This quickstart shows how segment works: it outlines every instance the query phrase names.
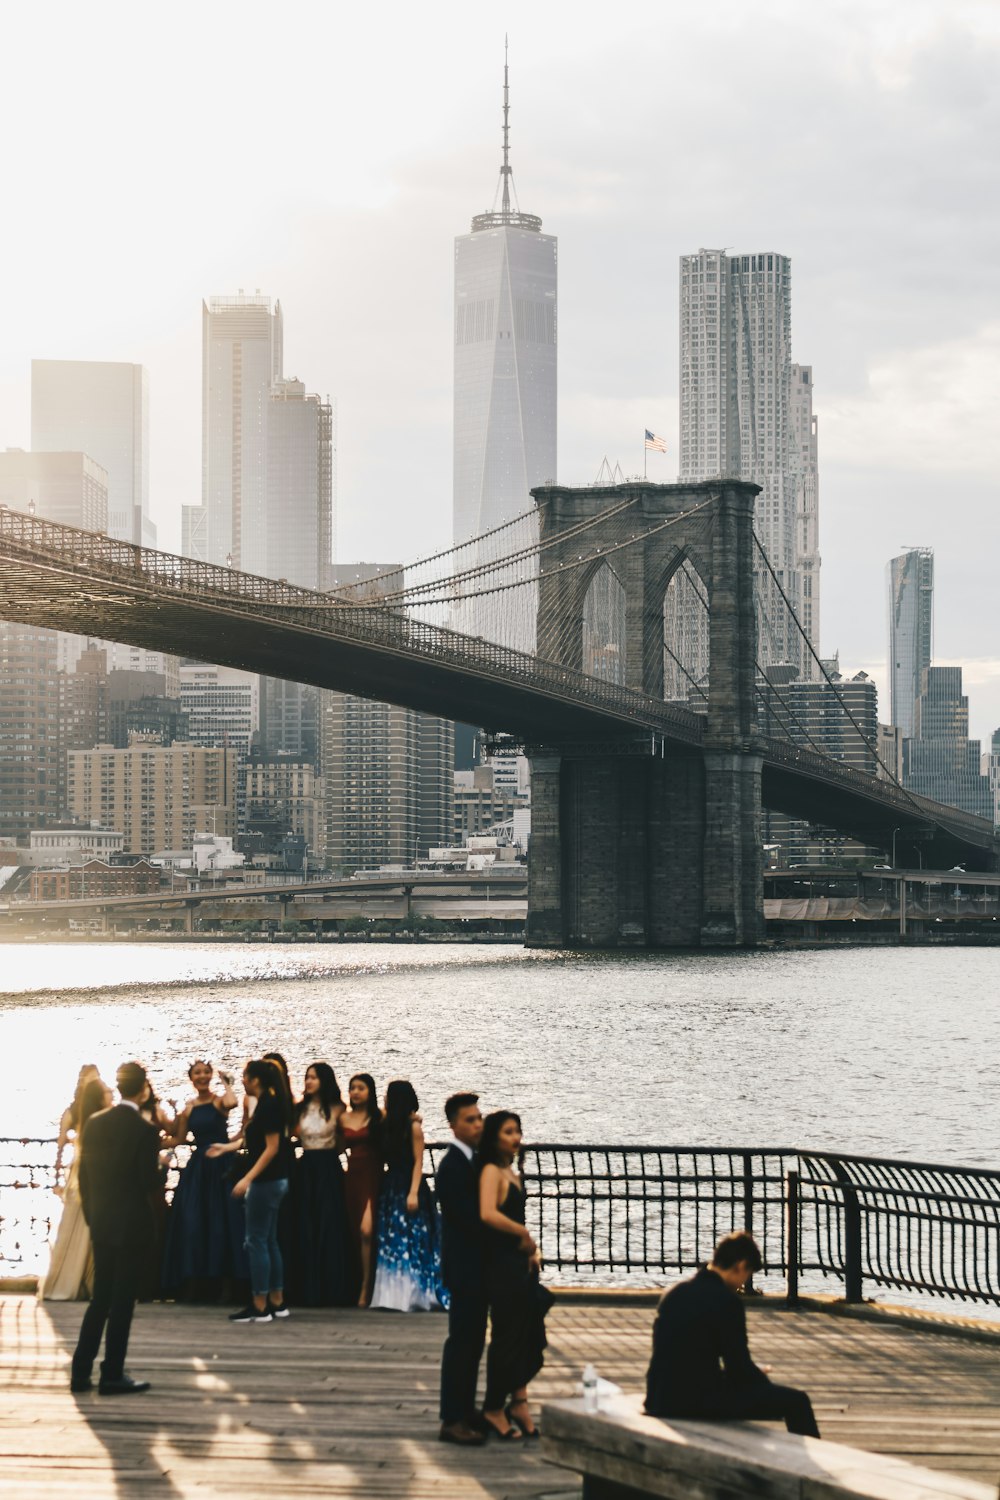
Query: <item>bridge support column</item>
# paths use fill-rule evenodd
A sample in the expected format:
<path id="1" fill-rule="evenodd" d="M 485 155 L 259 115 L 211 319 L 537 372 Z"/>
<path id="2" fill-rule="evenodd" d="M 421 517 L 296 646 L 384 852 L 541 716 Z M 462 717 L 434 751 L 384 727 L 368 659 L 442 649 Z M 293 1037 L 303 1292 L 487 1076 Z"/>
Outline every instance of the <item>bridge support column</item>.
<path id="1" fill-rule="evenodd" d="M 553 948 L 692 947 L 699 945 L 702 922 L 704 826 L 704 769 L 699 754 L 664 759 L 621 754 L 532 757 L 532 835 L 529 853 L 529 911 L 526 941 L 528 946 Z"/>
<path id="2" fill-rule="evenodd" d="M 762 759 L 760 755 L 707 750 L 704 754 L 705 770 L 705 822 L 703 914 L 700 936 L 702 946 L 758 946 L 764 937 L 762 852 L 760 832 Z"/>
<path id="3" fill-rule="evenodd" d="M 528 863 L 528 910 L 526 926 L 526 942 L 529 947 L 560 948 L 566 945 L 563 905 L 563 860 L 561 830 L 561 799 L 562 763 L 559 754 L 531 756 L 531 830 Z"/>
<path id="4" fill-rule="evenodd" d="M 195 930 L 195 910 L 193 904 L 188 904 L 184 910 L 184 929 L 187 934 L 193 934 Z"/>

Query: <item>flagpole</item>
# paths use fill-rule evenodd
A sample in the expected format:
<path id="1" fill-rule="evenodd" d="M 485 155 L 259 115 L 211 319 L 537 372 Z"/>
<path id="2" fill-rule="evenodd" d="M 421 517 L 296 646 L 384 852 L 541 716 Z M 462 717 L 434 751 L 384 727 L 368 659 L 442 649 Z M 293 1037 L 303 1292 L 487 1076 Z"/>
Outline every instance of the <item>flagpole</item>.
<path id="1" fill-rule="evenodd" d="M 647 478 L 648 450 L 646 446 L 645 435 L 645 428 L 644 431 L 644 482 Z"/>

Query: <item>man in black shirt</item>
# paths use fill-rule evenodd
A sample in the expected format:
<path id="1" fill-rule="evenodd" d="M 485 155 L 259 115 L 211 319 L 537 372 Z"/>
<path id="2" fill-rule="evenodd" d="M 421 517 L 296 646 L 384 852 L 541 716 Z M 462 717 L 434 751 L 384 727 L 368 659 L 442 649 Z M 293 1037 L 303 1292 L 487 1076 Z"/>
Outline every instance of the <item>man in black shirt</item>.
<path id="1" fill-rule="evenodd" d="M 716 1247 L 710 1264 L 665 1293 L 659 1304 L 653 1332 L 653 1352 L 647 1375 L 646 1412 L 653 1416 L 700 1420 L 784 1420 L 790 1433 L 820 1437 L 809 1396 L 804 1392 L 772 1383 L 749 1355 L 744 1307 L 738 1293 L 751 1275 L 763 1266 L 759 1249 L 749 1232 L 738 1232 L 725 1236 Z"/>
<path id="2" fill-rule="evenodd" d="M 122 1102 L 89 1118 L 80 1143 L 79 1183 L 83 1212 L 91 1234 L 94 1262 L 94 1291 L 83 1319 L 72 1363 L 71 1390 L 77 1393 L 92 1389 L 92 1367 L 107 1325 L 105 1355 L 98 1390 L 103 1395 L 139 1393 L 149 1388 L 148 1382 L 131 1380 L 125 1373 L 124 1364 L 140 1271 L 155 1232 L 151 1195 L 158 1185 L 159 1131 L 139 1114 L 139 1107 L 151 1093 L 145 1071 L 138 1063 L 125 1063 L 118 1069 L 117 1083 Z"/>

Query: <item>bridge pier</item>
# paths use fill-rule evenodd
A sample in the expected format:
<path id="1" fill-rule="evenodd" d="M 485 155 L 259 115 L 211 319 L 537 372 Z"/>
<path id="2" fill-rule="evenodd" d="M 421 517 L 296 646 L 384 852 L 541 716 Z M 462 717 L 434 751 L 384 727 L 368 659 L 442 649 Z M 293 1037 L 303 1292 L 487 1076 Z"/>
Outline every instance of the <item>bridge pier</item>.
<path id="1" fill-rule="evenodd" d="M 698 753 L 660 756 L 571 752 L 532 755 L 532 833 L 528 865 L 529 898 L 526 942 L 530 947 L 575 948 L 754 946 L 763 936 L 762 877 L 759 840 L 760 756 Z"/>
<path id="2" fill-rule="evenodd" d="M 686 561 L 696 569 L 709 601 L 710 662 L 704 734 L 699 743 L 637 738 L 574 746 L 568 739 L 539 748 L 532 758 L 532 839 L 529 854 L 528 945 L 552 947 L 753 947 L 764 937 L 761 834 L 762 766 L 755 711 L 756 634 L 753 521 L 757 485 L 727 480 L 700 486 L 620 486 L 611 490 L 546 487 L 534 490 L 546 556 L 539 581 L 538 652 L 574 670 L 584 665 L 582 628 L 589 589 L 602 566 L 614 569 L 624 606 L 623 631 L 608 642 L 602 664 L 620 683 L 657 701 L 664 695 L 664 598 L 671 579 Z M 577 569 L 574 525 L 613 502 L 628 502 L 591 541 L 603 550 L 589 570 Z M 622 544 L 648 527 L 638 546 Z"/>

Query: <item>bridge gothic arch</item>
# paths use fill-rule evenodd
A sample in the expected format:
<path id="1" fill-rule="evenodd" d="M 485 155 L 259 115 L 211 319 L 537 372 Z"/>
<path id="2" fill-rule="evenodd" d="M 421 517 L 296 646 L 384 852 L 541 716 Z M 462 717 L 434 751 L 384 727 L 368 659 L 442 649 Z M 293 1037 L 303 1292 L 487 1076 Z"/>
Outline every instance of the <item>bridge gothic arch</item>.
<path id="1" fill-rule="evenodd" d="M 626 607 L 626 588 L 615 568 L 606 559 L 595 564 L 587 573 L 588 580 L 581 613 L 581 669 L 588 675 L 620 685 L 625 683 L 627 662 Z"/>
<path id="2" fill-rule="evenodd" d="M 665 627 L 670 611 L 697 610 L 708 622 L 695 630 L 710 672 L 704 688 L 706 725 L 701 747 L 620 737 L 605 746 L 550 738 L 532 754 L 532 841 L 529 862 L 529 943 L 541 946 L 642 946 L 755 945 L 763 935 L 760 828 L 762 758 L 756 738 L 754 663 L 757 655 L 753 573 L 753 516 L 757 485 L 727 480 L 688 486 L 639 483 L 581 489 L 547 486 L 532 491 L 539 513 L 540 559 L 537 628 L 538 656 L 608 680 L 613 657 L 624 685 L 661 701 L 669 690 L 686 698 L 665 671 L 666 650 Z M 614 652 L 594 650 L 595 638 L 614 643 Z M 683 663 L 696 676 L 697 657 Z"/>

